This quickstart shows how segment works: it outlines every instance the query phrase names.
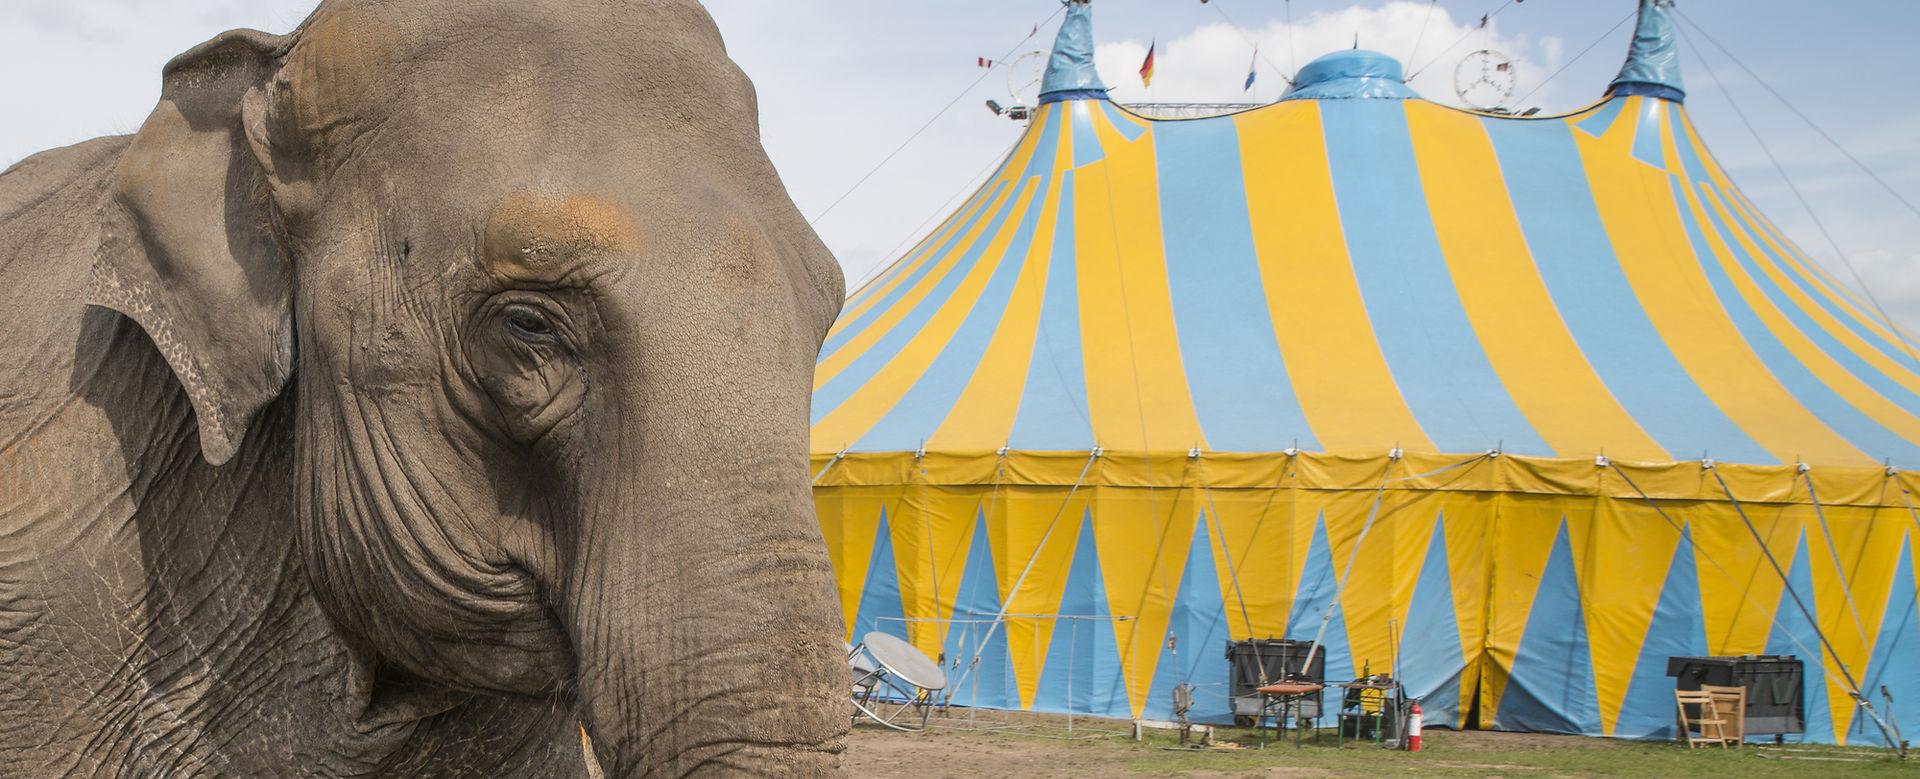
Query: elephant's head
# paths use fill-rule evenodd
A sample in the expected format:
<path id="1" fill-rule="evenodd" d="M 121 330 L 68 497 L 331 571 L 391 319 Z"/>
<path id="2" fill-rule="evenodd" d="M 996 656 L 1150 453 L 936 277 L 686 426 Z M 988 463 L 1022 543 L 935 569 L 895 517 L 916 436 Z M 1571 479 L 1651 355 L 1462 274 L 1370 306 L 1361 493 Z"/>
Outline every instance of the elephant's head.
<path id="1" fill-rule="evenodd" d="M 300 545 L 311 586 L 343 634 L 389 687 L 547 697 L 576 707 L 605 765 L 619 773 L 641 766 L 776 765 L 803 769 L 834 764 L 845 730 L 838 616 L 822 540 L 811 511 L 804 450 L 812 364 L 842 296 L 838 267 L 791 203 L 760 145 L 752 86 L 726 56 L 712 20 L 691 0 L 329 0 L 291 35 L 229 31 L 166 66 L 162 101 L 125 150 L 106 210 L 94 303 L 126 313 L 148 332 L 192 400 L 203 455 L 217 465 L 254 446 L 296 447 Z M 270 403 L 292 404 L 294 440 L 263 442 L 249 422 Z"/>

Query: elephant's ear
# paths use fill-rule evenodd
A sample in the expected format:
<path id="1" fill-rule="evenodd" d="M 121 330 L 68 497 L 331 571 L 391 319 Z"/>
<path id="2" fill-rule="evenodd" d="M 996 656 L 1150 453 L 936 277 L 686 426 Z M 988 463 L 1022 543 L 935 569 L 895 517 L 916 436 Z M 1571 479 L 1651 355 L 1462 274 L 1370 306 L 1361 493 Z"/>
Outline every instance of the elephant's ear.
<path id="1" fill-rule="evenodd" d="M 284 39 L 249 29 L 225 33 L 173 59 L 164 69 L 161 101 L 130 143 L 118 165 L 104 220 L 89 303 L 118 311 L 142 325 L 183 386 L 196 414 L 202 451 L 208 461 L 221 465 L 234 455 L 253 415 L 277 396 L 293 370 L 294 348 L 291 325 L 292 275 L 287 256 L 274 238 L 267 168 L 262 164 L 264 91 L 284 47 Z"/>

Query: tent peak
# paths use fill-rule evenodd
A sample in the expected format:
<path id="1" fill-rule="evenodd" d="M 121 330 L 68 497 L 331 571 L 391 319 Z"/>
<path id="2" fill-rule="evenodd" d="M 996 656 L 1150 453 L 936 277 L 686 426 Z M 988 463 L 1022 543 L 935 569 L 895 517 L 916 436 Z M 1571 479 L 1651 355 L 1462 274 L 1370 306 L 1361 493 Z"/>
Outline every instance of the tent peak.
<path id="1" fill-rule="evenodd" d="M 1040 104 L 1072 100 L 1107 99 L 1106 88 L 1095 69 L 1091 9 L 1090 0 L 1066 0 L 1066 17 L 1059 29 L 1038 96 Z"/>
<path id="2" fill-rule="evenodd" d="M 1673 0 L 1640 0 L 1639 16 L 1626 61 L 1609 88 L 1609 96 L 1644 95 L 1679 102 L 1684 102 L 1685 92 L 1680 70 L 1677 31 L 1673 17 Z"/>
<path id="3" fill-rule="evenodd" d="M 1417 99 L 1419 94 L 1406 85 L 1402 64 L 1392 57 L 1378 52 L 1356 48 L 1336 51 L 1317 58 L 1300 69 L 1291 87 L 1280 100 L 1333 99 Z"/>

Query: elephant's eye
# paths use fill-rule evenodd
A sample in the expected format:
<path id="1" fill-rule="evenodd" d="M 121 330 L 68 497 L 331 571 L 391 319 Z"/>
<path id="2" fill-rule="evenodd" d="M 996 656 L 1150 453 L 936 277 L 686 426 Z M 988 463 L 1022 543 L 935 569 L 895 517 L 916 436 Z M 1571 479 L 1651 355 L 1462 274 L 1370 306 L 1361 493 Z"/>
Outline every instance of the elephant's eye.
<path id="1" fill-rule="evenodd" d="M 507 306 L 504 313 L 507 325 L 518 336 L 530 339 L 546 339 L 553 336 L 554 329 L 546 313 L 532 306 L 521 304 Z"/>

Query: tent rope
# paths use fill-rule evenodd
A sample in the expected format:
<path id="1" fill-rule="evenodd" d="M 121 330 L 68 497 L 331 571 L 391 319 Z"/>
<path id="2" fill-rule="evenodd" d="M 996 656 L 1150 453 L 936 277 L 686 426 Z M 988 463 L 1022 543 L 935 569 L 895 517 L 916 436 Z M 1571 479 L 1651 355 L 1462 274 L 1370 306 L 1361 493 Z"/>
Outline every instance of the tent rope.
<path id="1" fill-rule="evenodd" d="M 1697 52 L 1693 55 L 1698 59 L 1718 90 L 1726 97 L 1728 104 L 1752 136 L 1775 171 L 1787 185 L 1790 191 L 1835 255 L 1853 278 L 1860 290 L 1902 347 L 1917 370 L 1920 370 L 1920 355 L 1874 294 L 1873 287 L 1865 282 L 1845 251 L 1841 249 L 1821 218 L 1806 199 L 1799 186 L 1787 172 L 1734 96 L 1719 79 L 1714 69 L 1707 65 L 1704 57 Z M 1690 49 L 1695 48 L 1683 27 L 1675 27 Z"/>
<path id="2" fill-rule="evenodd" d="M 1808 468 L 1802 467 L 1800 474 L 1805 484 L 1831 560 L 1835 573 L 1839 580 L 1846 604 L 1862 646 L 1870 646 L 1858 608 L 1852 594 L 1853 586 L 1838 555 L 1834 536 L 1826 519 Z M 1869 533 L 1872 522 L 1869 518 Z"/>
<path id="3" fill-rule="evenodd" d="M 991 65 L 982 72 L 980 76 L 957 94 L 905 140 L 890 152 L 863 175 L 851 186 L 818 214 L 808 220 L 809 225 L 816 225 L 930 128 L 942 117 L 998 69 L 1004 61 L 1009 60 L 1018 49 L 1037 34 L 1040 27 L 1065 11 L 1066 7 L 1063 3 L 1059 9 L 1034 26 L 1033 31 L 1024 37 Z"/>
<path id="4" fill-rule="evenodd" d="M 1677 522 L 1663 510 L 1657 501 L 1647 493 L 1624 471 L 1616 464 L 1609 461 L 1607 466 L 1618 475 L 1637 493 L 1647 506 L 1665 521 L 1688 542 L 1697 556 L 1704 558 L 1725 580 L 1732 580 L 1734 575 L 1684 530 L 1685 523 Z M 1786 637 L 1802 655 L 1818 658 L 1824 656 L 1824 652 L 1808 646 L 1796 635 L 1789 633 Z M 1752 599 L 1743 597 L 1739 601 L 1740 605 L 1749 609 L 1758 609 L 1758 604 Z M 1762 550 L 1767 548 L 1762 542 Z M 1813 625 L 1817 632 L 1819 626 Z M 1765 617 L 1770 615 L 1760 614 Z"/>
<path id="5" fill-rule="evenodd" d="M 1822 127 L 1772 87 L 1770 82 L 1762 78 L 1716 39 L 1703 27 L 1695 22 L 1676 6 L 1675 11 L 1685 22 L 1704 37 L 1718 50 L 1777 100 L 1806 124 L 1896 200 L 1916 216 L 1920 218 L 1920 207 L 1916 205 L 1844 147 Z"/>
<path id="6" fill-rule="evenodd" d="M 1560 75 L 1591 51 L 1627 22 L 1637 17 L 1638 13 L 1637 9 L 1623 17 L 1611 27 L 1597 37 L 1593 41 L 1546 78 L 1512 103 L 1516 109 L 1523 104 L 1526 100 Z"/>
<path id="7" fill-rule="evenodd" d="M 1857 706 L 1865 710 L 1890 745 L 1898 744 L 1885 722 L 1874 708 L 1869 698 L 1861 692 L 1860 685 L 1828 638 L 1810 609 L 1805 604 L 1793 587 L 1787 573 L 1772 552 L 1745 511 L 1743 505 L 1732 493 L 1730 487 L 1717 470 L 1709 469 L 1718 484 L 1751 535 L 1759 545 L 1766 559 L 1782 581 L 1786 591 L 1791 597 L 1834 660 L 1848 688 L 1849 695 L 1855 699 Z"/>
<path id="8" fill-rule="evenodd" d="M 1382 480 L 1377 488 L 1365 522 L 1355 540 L 1346 565 L 1335 579 L 1333 592 L 1302 666 L 1303 670 L 1310 669 L 1316 655 L 1320 649 L 1335 608 L 1340 604 L 1343 587 L 1359 558 L 1364 541 L 1375 524 L 1386 488 L 1390 484 L 1432 477 L 1498 456 L 1496 450 L 1483 453 L 1458 462 L 1422 473 L 1391 479 L 1392 466 L 1400 461 L 1400 457 L 1392 455 L 1383 471 Z"/>
<path id="9" fill-rule="evenodd" d="M 847 450 L 843 449 L 834 455 L 832 459 L 817 472 L 813 476 L 811 482 L 812 486 L 818 486 L 821 480 L 826 474 L 830 470 L 847 456 Z"/>
<path id="10" fill-rule="evenodd" d="M 1485 26 L 1477 26 L 1471 28 L 1463 35 L 1432 59 L 1414 71 L 1403 80 L 1409 84 L 1422 73 L 1444 58 L 1460 45 L 1468 40 L 1476 33 L 1484 30 Z M 1507 0 L 1493 10 L 1483 15 L 1483 25 L 1514 4 L 1516 0 Z"/>

